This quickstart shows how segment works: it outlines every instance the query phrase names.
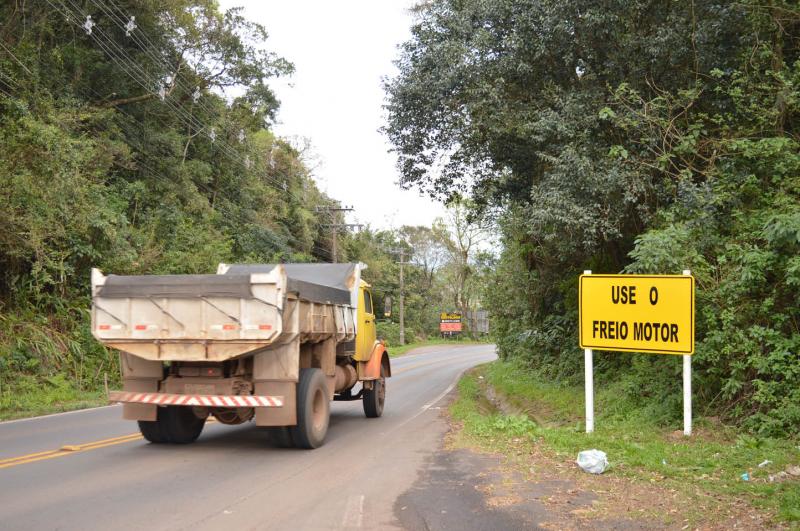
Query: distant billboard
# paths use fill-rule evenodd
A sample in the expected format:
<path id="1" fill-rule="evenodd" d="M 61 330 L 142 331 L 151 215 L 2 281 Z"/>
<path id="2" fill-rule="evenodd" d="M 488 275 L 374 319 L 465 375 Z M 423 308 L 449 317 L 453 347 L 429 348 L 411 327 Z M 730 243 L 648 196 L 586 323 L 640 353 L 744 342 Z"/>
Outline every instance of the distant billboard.
<path id="1" fill-rule="evenodd" d="M 440 332 L 462 332 L 462 313 L 454 313 L 442 312 L 440 315 Z"/>

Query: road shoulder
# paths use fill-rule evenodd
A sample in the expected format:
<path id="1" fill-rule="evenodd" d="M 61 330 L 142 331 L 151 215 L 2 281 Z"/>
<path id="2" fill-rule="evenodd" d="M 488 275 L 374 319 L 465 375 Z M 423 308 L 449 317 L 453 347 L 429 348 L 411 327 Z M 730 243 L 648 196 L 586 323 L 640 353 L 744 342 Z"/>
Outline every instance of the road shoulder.
<path id="1" fill-rule="evenodd" d="M 452 411 L 462 405 L 463 385 L 448 396 L 449 408 L 442 408 L 441 413 L 449 423 L 449 433 L 435 453 L 428 458 L 413 486 L 399 497 L 393 509 L 399 525 L 405 529 L 598 529 L 742 529 L 785 528 L 768 512 L 756 510 L 748 504 L 730 505 L 727 497 L 713 497 L 696 489 L 691 492 L 660 481 L 656 476 L 646 480 L 614 471 L 598 476 L 582 472 L 575 464 L 575 456 L 556 452 L 540 439 L 528 437 L 524 426 L 513 426 L 520 418 L 500 415 L 486 396 L 472 397 L 474 413 L 491 422 L 510 423 L 501 430 L 492 429 L 476 433 L 474 422 L 466 430 L 463 412 Z M 464 379 L 477 379 L 472 370 Z"/>
<path id="2" fill-rule="evenodd" d="M 599 496 L 590 489 L 584 488 L 572 474 L 563 474 L 562 465 L 556 466 L 543 462 L 539 456 L 503 455 L 474 444 L 463 437 L 461 425 L 450 417 L 444 406 L 440 413 L 449 424 L 448 434 L 436 452 L 428 457 L 413 486 L 402 494 L 394 504 L 394 514 L 400 527 L 409 530 L 433 530 L 456 529 L 470 530 L 579 529 L 661 529 L 666 527 L 662 521 L 638 515 L 632 518 L 624 512 L 616 511 L 597 518 Z M 447 396 L 447 403 L 452 403 L 457 398 L 458 390 Z"/>

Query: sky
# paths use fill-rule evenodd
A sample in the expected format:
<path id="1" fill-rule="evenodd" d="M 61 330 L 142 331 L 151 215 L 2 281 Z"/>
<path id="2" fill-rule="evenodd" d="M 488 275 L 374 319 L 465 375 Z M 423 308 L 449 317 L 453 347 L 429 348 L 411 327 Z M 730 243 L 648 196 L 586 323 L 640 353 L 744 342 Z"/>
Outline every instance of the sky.
<path id="1" fill-rule="evenodd" d="M 270 34 L 265 47 L 292 62 L 296 72 L 288 78 L 270 83 L 281 103 L 275 132 L 292 140 L 308 139 L 313 155 L 314 176 L 320 188 L 343 205 L 355 207 L 348 217 L 350 223 L 365 223 L 375 228 L 397 228 L 403 225 L 429 225 L 436 217 L 444 215 L 444 208 L 438 203 L 419 195 L 416 190 L 402 191 L 397 184 L 399 176 L 387 139 L 378 130 L 384 123 L 382 78 L 397 73 L 392 61 L 398 56 L 397 46 L 410 38 L 412 17 L 408 10 L 414 0 L 291 0 L 220 0 L 223 10 L 242 5 L 246 17 L 263 25 Z"/>

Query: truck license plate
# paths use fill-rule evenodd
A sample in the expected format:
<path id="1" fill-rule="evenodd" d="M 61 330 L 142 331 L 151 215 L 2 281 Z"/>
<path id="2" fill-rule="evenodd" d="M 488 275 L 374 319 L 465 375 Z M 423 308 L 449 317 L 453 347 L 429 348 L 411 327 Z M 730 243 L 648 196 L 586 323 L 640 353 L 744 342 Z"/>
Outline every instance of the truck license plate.
<path id="1" fill-rule="evenodd" d="M 216 394 L 215 386 L 212 384 L 185 384 L 184 389 L 185 394 L 212 395 Z"/>

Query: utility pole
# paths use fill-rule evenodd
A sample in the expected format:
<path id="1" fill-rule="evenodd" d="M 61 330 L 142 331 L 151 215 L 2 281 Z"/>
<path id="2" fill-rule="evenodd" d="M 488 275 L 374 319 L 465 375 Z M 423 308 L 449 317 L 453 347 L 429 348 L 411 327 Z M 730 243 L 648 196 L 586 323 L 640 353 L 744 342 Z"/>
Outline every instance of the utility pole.
<path id="1" fill-rule="evenodd" d="M 333 263 L 337 263 L 338 255 L 338 247 L 337 234 L 340 229 L 360 228 L 364 226 L 360 224 L 332 223 L 327 224 L 323 224 L 322 227 L 327 227 L 331 229 L 332 261 Z M 336 212 L 350 212 L 355 209 L 352 207 L 318 207 L 314 210 L 318 213 L 328 213 L 332 214 Z"/>
<path id="2" fill-rule="evenodd" d="M 404 312 L 404 266 L 412 264 L 405 262 L 405 248 L 398 248 L 389 250 L 390 253 L 398 253 L 400 259 L 398 263 L 400 267 L 399 276 L 399 323 L 400 327 L 399 334 L 399 339 L 400 345 L 405 345 Z"/>
<path id="3" fill-rule="evenodd" d="M 399 341 L 401 346 L 405 344 L 404 317 L 404 253 L 402 249 L 400 251 L 400 273 L 399 277 L 400 283 L 399 310 L 399 322 L 400 326 L 399 337 Z"/>
<path id="4" fill-rule="evenodd" d="M 340 229 L 362 228 L 364 226 L 360 224 L 332 223 L 330 224 L 324 224 L 321 226 L 331 228 L 332 232 L 332 262 L 337 264 L 337 255 L 338 249 L 337 238 L 337 234 Z"/>

